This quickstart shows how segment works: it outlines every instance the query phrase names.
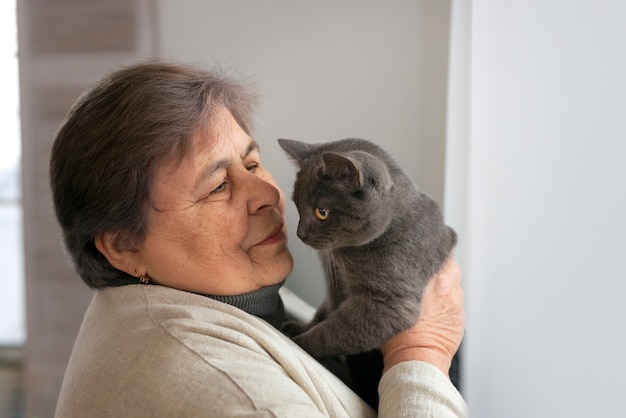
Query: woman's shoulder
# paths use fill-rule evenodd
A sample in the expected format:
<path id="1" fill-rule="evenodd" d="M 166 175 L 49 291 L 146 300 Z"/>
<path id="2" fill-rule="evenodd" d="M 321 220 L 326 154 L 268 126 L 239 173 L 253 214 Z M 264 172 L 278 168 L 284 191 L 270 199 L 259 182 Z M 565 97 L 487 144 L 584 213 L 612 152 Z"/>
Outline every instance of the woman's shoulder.
<path id="1" fill-rule="evenodd" d="M 280 368 L 264 350 L 262 340 L 274 340 L 273 344 L 280 344 L 269 325 L 237 309 L 202 296 L 155 286 L 130 285 L 122 287 L 97 290 L 87 311 L 73 350 L 64 381 L 60 404 L 75 411 L 82 399 L 88 406 L 125 404 L 125 411 L 134 410 L 130 403 L 138 403 L 146 410 L 151 410 L 153 404 L 184 402 L 183 412 L 201 404 L 210 409 L 210 400 L 219 394 L 212 389 L 220 387 L 220 392 L 240 402 L 245 402 L 249 394 L 241 389 L 241 383 L 235 379 L 236 367 L 244 367 L 250 370 L 273 369 L 280 373 Z M 145 394 L 151 401 L 150 405 L 142 400 Z"/>
<path id="2" fill-rule="evenodd" d="M 105 315 L 116 314 L 120 316 L 127 316 L 130 312 L 134 315 L 148 314 L 152 316 L 153 320 L 171 317 L 183 317 L 206 314 L 215 315 L 215 311 L 234 316 L 243 317 L 249 315 L 240 310 L 202 295 L 158 285 L 145 285 L 138 284 L 112 287 L 96 290 L 89 308 Z"/>
<path id="3" fill-rule="evenodd" d="M 113 287 L 97 290 L 89 307 L 82 328 L 92 326 L 102 332 L 105 323 L 110 325 L 104 328 L 116 333 L 120 329 L 131 328 L 142 333 L 151 333 L 150 338 L 155 339 L 160 332 L 165 337 L 177 339 L 184 337 L 188 342 L 193 335 L 202 339 L 204 344 L 209 337 L 221 338 L 227 329 L 240 333 L 264 334 L 268 332 L 275 335 L 275 329 L 265 322 L 237 308 L 201 295 L 157 285 L 129 285 L 120 287 Z"/>

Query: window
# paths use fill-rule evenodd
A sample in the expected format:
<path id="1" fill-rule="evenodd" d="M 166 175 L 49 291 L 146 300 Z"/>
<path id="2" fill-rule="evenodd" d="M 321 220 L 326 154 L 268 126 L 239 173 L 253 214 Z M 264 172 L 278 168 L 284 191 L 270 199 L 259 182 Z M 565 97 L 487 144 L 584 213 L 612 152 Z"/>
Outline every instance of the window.
<path id="1" fill-rule="evenodd" d="M 1 87 L 3 93 L 0 97 L 0 114 L 2 119 L 3 135 L 0 141 L 0 271 L 2 276 L 3 290 L 0 294 L 0 345 L 20 345 L 25 341 L 24 310 L 24 287 L 21 190 L 20 181 L 20 154 L 19 87 L 17 45 L 16 2 L 0 0 L 0 66 L 2 70 Z"/>

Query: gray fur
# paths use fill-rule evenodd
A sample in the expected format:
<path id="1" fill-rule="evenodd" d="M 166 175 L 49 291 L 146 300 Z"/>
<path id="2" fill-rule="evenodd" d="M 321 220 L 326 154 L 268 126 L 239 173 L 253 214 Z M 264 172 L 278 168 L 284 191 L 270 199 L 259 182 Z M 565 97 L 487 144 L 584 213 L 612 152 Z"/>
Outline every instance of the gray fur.
<path id="1" fill-rule="evenodd" d="M 456 244 L 456 233 L 444 224 L 442 215 L 435 201 L 420 191 L 391 157 L 381 148 L 366 140 L 351 138 L 322 144 L 311 144 L 279 138 L 279 144 L 299 166 L 292 197 L 300 215 L 297 235 L 306 244 L 318 250 L 327 278 L 327 297 L 309 324 L 288 323 L 284 330 L 301 346 L 316 358 L 359 353 L 379 348 L 389 338 L 413 325 L 420 314 L 422 292 L 429 279 L 438 272 Z M 314 208 L 328 209 L 329 218 L 325 221 L 318 220 Z"/>

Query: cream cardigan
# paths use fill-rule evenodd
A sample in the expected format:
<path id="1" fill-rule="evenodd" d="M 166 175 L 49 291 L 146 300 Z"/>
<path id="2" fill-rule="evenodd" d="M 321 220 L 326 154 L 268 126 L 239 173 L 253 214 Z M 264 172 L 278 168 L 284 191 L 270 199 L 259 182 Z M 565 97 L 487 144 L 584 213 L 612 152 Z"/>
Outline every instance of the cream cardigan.
<path id="1" fill-rule="evenodd" d="M 97 290 L 86 313 L 67 368 L 56 410 L 56 417 L 302 417 L 372 417 L 377 416 L 367 405 L 335 376 L 268 323 L 237 308 L 202 296 L 159 286 L 130 285 Z M 420 362 L 406 362 L 394 367 L 383 376 L 379 386 L 381 417 L 460 417 L 466 415 L 466 404 L 449 380 L 433 366 Z"/>

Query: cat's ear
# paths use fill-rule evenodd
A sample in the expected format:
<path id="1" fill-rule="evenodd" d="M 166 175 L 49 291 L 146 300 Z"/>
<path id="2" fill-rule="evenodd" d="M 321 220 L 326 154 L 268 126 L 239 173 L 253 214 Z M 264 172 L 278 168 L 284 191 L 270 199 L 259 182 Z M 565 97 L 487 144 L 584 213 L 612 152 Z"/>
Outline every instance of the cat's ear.
<path id="1" fill-rule="evenodd" d="M 323 173 L 331 177 L 340 185 L 344 186 L 350 190 L 360 190 L 363 184 L 363 174 L 361 162 L 347 155 L 330 152 L 327 152 L 322 155 L 323 163 L 324 161 Z"/>
<path id="2" fill-rule="evenodd" d="M 309 157 L 314 151 L 314 147 L 310 144 L 299 141 L 287 139 L 278 139 L 279 144 L 287 153 L 287 154 L 297 162 L 301 162 Z"/>

